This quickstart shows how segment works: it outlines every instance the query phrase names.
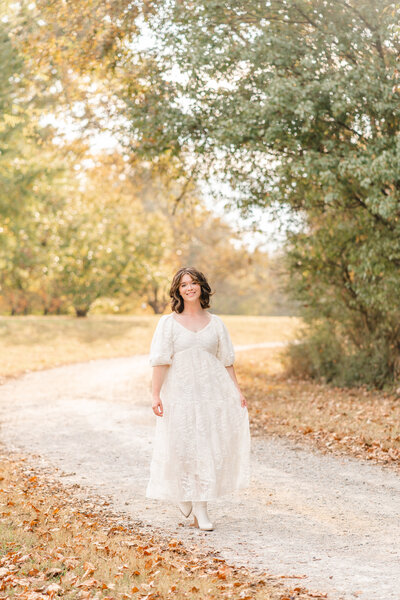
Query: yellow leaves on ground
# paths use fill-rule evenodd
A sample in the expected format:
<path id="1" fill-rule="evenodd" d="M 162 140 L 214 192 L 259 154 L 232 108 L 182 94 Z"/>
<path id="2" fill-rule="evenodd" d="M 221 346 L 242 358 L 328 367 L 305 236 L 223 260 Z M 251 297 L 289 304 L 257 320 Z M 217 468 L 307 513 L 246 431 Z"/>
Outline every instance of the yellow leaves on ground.
<path id="1" fill-rule="evenodd" d="M 24 460 L 11 459 L 4 455 L 0 458 L 1 481 L 0 503 L 0 600 L 11 598 L 18 600 L 54 600 L 62 598 L 66 600 L 127 600 L 137 598 L 141 600 L 175 600 L 188 599 L 227 600 L 233 598 L 244 600 L 279 600 L 289 593 L 279 578 L 271 576 L 261 579 L 245 569 L 232 567 L 213 552 L 194 547 L 186 549 L 181 541 L 164 536 L 140 525 L 133 527 L 126 522 L 121 514 L 113 514 L 106 500 L 84 500 L 70 488 L 63 488 L 57 479 L 37 472 Z M 304 590 L 288 594 L 297 600 L 306 600 L 312 597 Z"/>

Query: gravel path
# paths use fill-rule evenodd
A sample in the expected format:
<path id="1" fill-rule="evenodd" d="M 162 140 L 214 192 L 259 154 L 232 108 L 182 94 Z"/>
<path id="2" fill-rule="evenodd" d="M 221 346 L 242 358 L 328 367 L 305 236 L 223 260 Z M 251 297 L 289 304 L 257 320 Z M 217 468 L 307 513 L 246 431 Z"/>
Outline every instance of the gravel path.
<path id="1" fill-rule="evenodd" d="M 329 599 L 400 600 L 400 477 L 385 468 L 357 460 L 319 454 L 278 438 L 252 438 L 252 481 L 250 489 L 210 504 L 210 514 L 216 525 L 214 532 L 200 532 L 179 516 L 177 509 L 167 503 L 145 499 L 144 492 L 147 482 L 155 420 L 150 407 L 150 371 L 147 355 L 130 358 L 92 361 L 25 375 L 0 387 L 0 439 L 9 449 L 36 455 L 38 465 L 55 468 L 64 482 L 81 484 L 81 489 L 112 497 L 115 509 L 126 513 L 147 527 L 162 531 L 191 545 L 210 547 L 232 564 L 242 565 L 273 574 L 291 576 L 289 583 L 327 592 Z"/>

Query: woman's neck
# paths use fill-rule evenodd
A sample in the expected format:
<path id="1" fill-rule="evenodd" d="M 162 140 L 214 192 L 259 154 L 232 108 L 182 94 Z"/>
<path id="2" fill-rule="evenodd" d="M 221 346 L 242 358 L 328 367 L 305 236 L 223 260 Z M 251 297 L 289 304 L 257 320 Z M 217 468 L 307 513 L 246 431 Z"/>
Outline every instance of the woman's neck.
<path id="1" fill-rule="evenodd" d="M 182 311 L 185 315 L 190 316 L 197 316 L 203 313 L 203 309 L 204 310 L 201 306 L 200 302 L 197 304 L 184 304 L 184 310 Z"/>

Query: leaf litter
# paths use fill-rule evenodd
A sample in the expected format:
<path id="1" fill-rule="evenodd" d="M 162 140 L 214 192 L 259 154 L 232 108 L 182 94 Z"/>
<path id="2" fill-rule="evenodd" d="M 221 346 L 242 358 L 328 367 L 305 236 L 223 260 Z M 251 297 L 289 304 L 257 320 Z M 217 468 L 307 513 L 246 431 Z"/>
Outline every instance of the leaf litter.
<path id="1" fill-rule="evenodd" d="M 239 357 L 236 370 L 246 399 L 247 397 L 252 436 L 272 435 L 287 438 L 307 446 L 312 446 L 321 452 L 345 455 L 383 465 L 400 472 L 400 403 L 398 393 L 368 389 L 364 387 L 342 388 L 310 380 L 287 378 L 279 365 L 277 350 L 258 350 L 249 352 Z"/>
<path id="2" fill-rule="evenodd" d="M 207 551 L 195 546 L 188 548 L 179 540 L 160 535 L 143 528 L 141 522 L 133 523 L 128 516 L 113 512 L 108 501 L 101 498 L 82 498 L 72 486 L 63 486 L 51 473 L 44 474 L 30 464 L 28 457 L 10 455 L 4 452 L 0 457 L 0 538 L 1 542 L 0 565 L 0 600 L 35 600 L 76 599 L 123 600 L 134 599 L 147 600 L 192 599 L 285 600 L 327 598 L 324 593 L 310 592 L 297 584 L 292 588 L 286 584 L 291 575 L 278 576 L 265 573 L 263 577 L 243 567 L 235 567 L 226 563 L 215 551 Z"/>

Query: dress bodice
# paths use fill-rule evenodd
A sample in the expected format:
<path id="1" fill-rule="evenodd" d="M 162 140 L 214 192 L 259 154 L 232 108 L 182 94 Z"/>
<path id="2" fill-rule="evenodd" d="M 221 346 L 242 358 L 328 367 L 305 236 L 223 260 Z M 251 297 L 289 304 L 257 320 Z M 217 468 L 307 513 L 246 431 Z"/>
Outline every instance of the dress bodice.
<path id="1" fill-rule="evenodd" d="M 232 343 L 229 334 L 225 325 L 220 317 L 214 314 L 208 313 L 210 317 L 209 323 L 200 330 L 196 332 L 190 330 L 177 321 L 173 313 L 161 317 L 153 337 L 150 354 L 150 364 L 153 366 L 164 364 L 172 364 L 173 359 L 178 353 L 195 349 L 202 349 L 213 355 L 220 360 L 226 366 L 232 365 L 235 357 Z"/>
<path id="2" fill-rule="evenodd" d="M 213 315 L 210 314 L 210 321 L 200 331 L 196 332 L 190 330 L 177 321 L 177 319 L 171 314 L 171 318 L 173 322 L 172 330 L 174 355 L 180 352 L 192 349 L 194 347 L 203 349 L 216 356 L 218 348 L 218 334 L 214 326 L 213 319 Z"/>

